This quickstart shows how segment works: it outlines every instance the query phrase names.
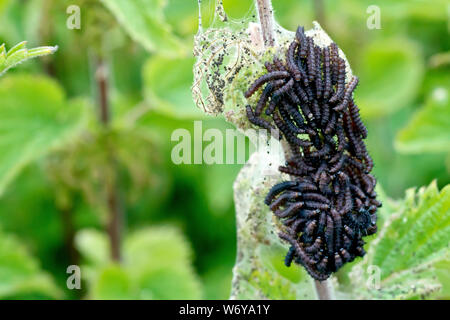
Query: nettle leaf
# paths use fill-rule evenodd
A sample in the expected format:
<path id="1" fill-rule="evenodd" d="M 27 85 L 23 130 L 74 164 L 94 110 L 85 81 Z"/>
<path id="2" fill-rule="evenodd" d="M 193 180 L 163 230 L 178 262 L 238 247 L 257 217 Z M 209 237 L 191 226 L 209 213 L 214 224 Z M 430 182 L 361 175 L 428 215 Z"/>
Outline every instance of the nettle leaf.
<path id="1" fill-rule="evenodd" d="M 93 299 L 116 300 L 127 300 L 138 299 L 136 288 L 133 288 L 131 279 L 127 273 L 124 269 L 117 265 L 109 265 L 102 270 L 99 275 L 96 281 L 91 289 L 91 295 Z"/>
<path id="2" fill-rule="evenodd" d="M 182 118 L 193 118 L 197 119 L 205 116 L 202 112 L 195 107 L 192 98 L 191 88 L 193 79 L 192 72 L 194 62 L 194 58 L 189 57 L 181 58 L 171 58 L 159 55 L 155 55 L 148 59 L 143 68 L 144 92 L 144 96 L 146 101 L 152 108 L 169 115 L 173 117 Z"/>
<path id="3" fill-rule="evenodd" d="M 76 243 L 79 247 L 83 257 L 88 259 L 86 267 L 88 271 L 90 288 L 89 294 L 90 298 L 99 299 L 201 299 L 200 283 L 192 266 L 192 251 L 186 240 L 178 230 L 169 226 L 146 228 L 129 235 L 123 243 L 123 262 L 120 266 L 109 261 L 105 263 L 103 258 L 96 261 L 91 256 L 93 247 L 101 257 L 109 256 L 109 245 L 106 235 L 98 231 L 86 230 L 78 234 Z"/>
<path id="4" fill-rule="evenodd" d="M 425 298 L 433 294 L 438 294 L 444 287 L 436 273 L 442 268 L 442 264 L 448 263 L 450 258 L 449 252 L 450 234 L 450 184 L 439 192 L 435 181 L 430 186 L 421 188 L 417 191 L 413 189 L 408 190 L 405 198 L 397 212 L 392 213 L 386 220 L 376 238 L 372 243 L 362 263 L 355 266 L 351 273 L 351 279 L 355 290 L 353 294 L 357 298 L 397 299 L 414 298 Z M 367 271 L 369 267 L 380 270 L 380 288 L 369 288 L 366 283 L 368 276 Z"/>
<path id="5" fill-rule="evenodd" d="M 122 177 L 123 187 L 127 190 L 123 195 L 129 203 L 134 203 L 144 192 L 148 192 L 149 188 L 156 188 L 162 186 L 161 176 L 165 172 L 160 170 L 160 154 L 154 139 L 150 135 L 119 120 L 106 129 L 98 125 L 97 120 L 93 119 L 94 123 L 91 122 L 89 128 L 80 135 L 54 152 L 46 158 L 47 172 L 55 183 L 81 192 L 87 202 L 98 209 L 97 213 L 101 215 L 106 213 L 106 206 L 103 200 L 104 184 L 105 177 L 116 177 L 116 170 L 123 171 Z M 111 161 L 111 150 L 114 150 L 114 161 Z"/>
<path id="6" fill-rule="evenodd" d="M 43 271 L 40 267 L 36 259 L 29 254 L 24 246 L 19 240 L 12 236 L 0 231 L 0 299 L 56 299 L 61 298 L 62 293 L 56 285 L 50 275 Z"/>
<path id="7" fill-rule="evenodd" d="M 43 156 L 55 148 L 62 145 L 76 135 L 82 127 L 83 112 L 85 104 L 82 100 L 67 101 L 62 88 L 54 81 L 44 77 L 25 75 L 16 75 L 0 80 L 0 195 L 6 187 L 27 164 Z"/>
<path id="8" fill-rule="evenodd" d="M 41 56 L 52 54 L 57 51 L 57 47 L 53 47 L 49 46 L 27 49 L 26 46 L 27 42 L 25 41 L 18 44 L 12 48 L 8 51 L 7 51 L 4 43 L 0 47 L 0 76 L 2 76 L 6 71 L 27 60 Z"/>
<path id="9" fill-rule="evenodd" d="M 362 116 L 368 118 L 381 117 L 394 112 L 403 107 L 407 106 L 414 101 L 423 76 L 423 63 L 417 47 L 407 40 L 401 39 L 391 39 L 389 40 L 380 40 L 369 45 L 363 52 L 358 73 L 361 84 L 355 92 L 356 101 L 360 106 Z"/>
<path id="10" fill-rule="evenodd" d="M 448 90 L 445 88 L 436 88 L 431 97 L 427 102 L 425 106 L 418 111 L 413 117 L 407 126 L 400 131 L 395 142 L 395 146 L 400 152 L 409 153 L 436 152 L 450 152 L 450 101 L 448 97 Z"/>
<path id="11" fill-rule="evenodd" d="M 173 57 L 182 55 L 187 51 L 179 38 L 172 33 L 171 28 L 164 18 L 163 10 L 166 4 L 166 0 L 100 0 L 112 13 L 132 38 L 143 46 L 147 50 L 151 52 L 156 52 Z"/>
<path id="12" fill-rule="evenodd" d="M 77 249 L 81 254 L 87 263 L 94 266 L 100 266 L 105 265 L 109 263 L 109 245 L 107 237 L 105 234 L 99 231 L 91 229 L 85 229 L 78 232 L 75 238 L 75 245 Z"/>
<path id="13" fill-rule="evenodd" d="M 22 1 L 6 0 L 0 0 L 0 12 L 2 16 L 0 20 L 0 33 L 3 40 L 8 43 L 16 43 L 23 39 L 41 39 L 42 28 L 36 27 L 42 25 L 41 22 L 45 19 L 49 18 L 45 16 L 46 11 L 42 10 L 45 6 L 45 0 L 36 0 L 21 2 Z"/>

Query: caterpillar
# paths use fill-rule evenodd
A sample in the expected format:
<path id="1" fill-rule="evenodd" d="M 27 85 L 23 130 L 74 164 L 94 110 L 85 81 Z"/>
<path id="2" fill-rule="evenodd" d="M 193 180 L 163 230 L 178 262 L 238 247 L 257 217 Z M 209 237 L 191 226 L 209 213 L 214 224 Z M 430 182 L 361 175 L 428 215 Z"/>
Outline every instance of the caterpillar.
<path id="1" fill-rule="evenodd" d="M 264 65 L 267 72 L 255 80 L 244 94 L 248 98 L 258 92 L 260 96 L 254 107 L 247 105 L 246 110 L 248 120 L 256 126 L 269 130 L 277 128 L 280 133 L 279 138 L 286 140 L 291 156 L 284 166 L 279 166 L 279 171 L 289 174 L 290 180 L 281 182 L 273 186 L 266 196 L 264 202 L 281 222 L 280 239 L 288 243 L 290 247 L 285 257 L 286 267 L 293 263 L 303 266 L 315 280 L 324 281 L 345 264 L 365 254 L 363 237 L 376 232 L 376 211 L 381 205 L 374 190 L 377 181 L 370 173 L 374 165 L 365 145 L 364 140 L 368 133 L 359 115 L 359 109 L 353 99 L 353 94 L 360 80 L 355 75 L 346 83 L 346 62 L 340 57 L 338 45 L 333 42 L 324 48 L 317 46 L 312 38 L 306 35 L 303 27 L 298 27 L 294 38 L 283 53 L 284 60 L 276 56 Z"/>

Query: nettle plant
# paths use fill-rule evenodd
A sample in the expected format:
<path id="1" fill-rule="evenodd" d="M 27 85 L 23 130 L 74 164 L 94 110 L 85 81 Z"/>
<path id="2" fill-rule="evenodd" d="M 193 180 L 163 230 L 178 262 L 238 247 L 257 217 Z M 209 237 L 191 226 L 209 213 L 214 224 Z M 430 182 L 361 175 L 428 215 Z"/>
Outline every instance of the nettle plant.
<path id="1" fill-rule="evenodd" d="M 0 76 L 3 76 L 8 70 L 30 59 L 51 54 L 57 51 L 57 47 L 46 46 L 29 49 L 27 47 L 27 42 L 23 41 L 7 50 L 5 44 L 0 45 Z M 3 164 L 3 169 L 0 173 L 0 194 L 4 192 L 5 187 L 16 175 L 19 171 L 24 161 L 6 161 Z M 10 115 L 15 113 L 13 102 L 3 101 L 2 112 L 4 118 L 8 119 Z M 4 80 L 1 90 L 3 95 L 6 95 L 9 90 L 27 90 L 23 88 L 19 88 L 10 81 Z M 4 145 L 10 145 L 12 149 L 17 141 L 8 141 L 7 139 L 3 139 Z M 39 152 L 44 152 L 46 151 L 40 150 L 34 154 L 28 150 L 28 158 L 36 157 Z M 46 146 L 51 147 L 51 143 Z"/>
<path id="2" fill-rule="evenodd" d="M 66 245 L 69 252 L 70 263 L 81 267 L 84 292 L 67 291 L 66 279 L 58 286 L 52 276 L 41 268 L 38 259 L 30 255 L 21 241 L 10 234 L 0 232 L 0 298 L 61 298 L 85 296 L 94 299 L 201 299 L 201 285 L 192 265 L 192 250 L 179 228 L 171 226 L 153 226 L 126 233 L 124 222 L 128 204 L 133 202 L 132 196 L 146 191 L 157 183 L 152 166 L 159 160 L 154 137 L 144 125 L 137 125 L 133 110 L 129 113 L 112 110 L 117 101 L 111 92 L 115 89 L 109 67 L 112 51 L 115 45 L 107 42 L 104 31 L 110 27 L 121 36 L 127 33 L 151 53 L 160 52 L 174 57 L 185 49 L 181 41 L 172 34 L 162 14 L 164 3 L 160 1 L 142 6 L 142 1 L 82 0 L 89 26 L 74 35 L 71 30 L 61 29 L 65 36 L 60 46 L 81 48 L 89 59 L 93 94 L 69 99 L 62 86 L 56 80 L 46 76 L 20 73 L 10 74 L 0 79 L 0 143 L 4 151 L 0 160 L 0 197 L 12 191 L 10 187 L 28 165 L 38 162 L 45 178 L 49 184 L 55 206 L 71 230 Z M 4 45 L 0 46 L 0 74 L 29 59 L 56 52 L 57 47 L 26 48 L 25 41 L 7 51 Z M 74 218 L 79 195 L 100 222 L 100 229 L 77 229 Z M 71 2 L 58 3 L 63 12 Z M 19 11 L 23 4 L 17 4 Z"/>
<path id="3" fill-rule="evenodd" d="M 133 190 L 149 190 L 153 167 L 159 155 L 148 126 L 156 126 L 161 117 L 142 117 L 149 109 L 191 120 L 205 115 L 195 108 L 194 103 L 208 115 L 220 115 L 240 129 L 257 128 L 278 128 L 279 139 L 271 149 L 260 143 L 234 182 L 238 247 L 231 294 L 232 299 L 304 299 L 329 298 L 366 299 L 406 299 L 449 297 L 450 187 L 439 190 L 435 181 L 426 187 L 407 190 L 403 200 L 391 200 L 371 175 L 371 161 L 363 142 L 367 133 L 358 113 L 357 101 L 363 117 L 386 115 L 411 102 L 422 75 L 420 55 L 410 41 L 376 42 L 367 49 L 362 61 L 362 72 L 382 67 L 388 78 L 367 77 L 357 88 L 357 93 L 366 92 L 356 101 L 352 94 L 356 81 L 345 55 L 316 22 L 311 30 L 295 32 L 281 28 L 273 18 L 269 1 L 258 0 L 256 9 L 242 20 L 231 20 L 218 0 L 213 21 L 207 28 L 201 24 L 194 43 L 195 61 L 189 53 L 189 41 L 174 33 L 165 14 L 166 1 L 142 0 L 78 0 L 84 13 L 80 32 L 65 29 L 65 16 L 56 18 L 64 26 L 56 44 L 89 52 L 89 68 L 92 90 L 80 97 L 69 98 L 58 81 L 42 75 L 10 74 L 0 77 L 0 144 L 3 148 L 0 164 L 0 194 L 18 193 L 18 186 L 9 187 L 27 165 L 39 161 L 52 185 L 52 199 L 62 217 L 69 220 L 76 209 L 73 198 L 80 196 L 101 221 L 98 229 L 73 230 L 68 246 L 79 252 L 87 298 L 104 299 L 198 299 L 202 297 L 201 282 L 192 265 L 192 250 L 178 228 L 154 226 L 125 234 L 123 223 Z M 0 232 L 0 297 L 32 297 L 55 298 L 67 297 L 66 282 L 57 287 L 54 280 L 12 235 Z M 395 140 L 396 148 L 406 153 L 449 152 L 447 97 L 444 90 L 436 92 Z M 151 54 L 143 68 L 144 101 L 122 108 L 114 82 L 120 75 L 110 65 L 114 49 L 132 47 L 130 38 Z M 8 51 L 0 46 L 0 74 L 24 60 L 55 52 L 54 46 L 29 49 L 22 43 Z M 37 14 L 40 1 L 10 2 L 14 10 Z M 214 200 L 226 197 L 228 185 L 214 182 L 210 185 Z M 65 76 L 76 77 L 81 73 L 80 63 L 72 66 Z M 51 2 L 64 13 L 71 0 Z M 410 70 L 410 78 L 402 79 L 403 70 Z M 192 65 L 195 63 L 191 98 Z M 183 19 L 178 29 L 188 28 Z M 120 56 L 126 61 L 130 50 Z"/>
<path id="4" fill-rule="evenodd" d="M 200 14 L 200 27 L 195 39 L 194 54 L 197 58 L 194 70 L 193 99 L 206 114 L 220 115 L 243 130 L 253 126 L 268 130 L 279 139 L 283 152 L 275 155 L 262 146 L 253 154 L 236 179 L 234 186 L 238 233 L 238 255 L 233 272 L 232 299 L 312 299 L 316 298 L 387 299 L 425 298 L 441 294 L 447 288 L 441 271 L 449 267 L 450 213 L 450 189 L 447 185 L 440 193 L 435 182 L 417 191 L 408 189 L 405 200 L 395 202 L 386 196 L 370 172 L 374 165 L 363 142 L 368 133 L 360 117 L 353 93 L 358 83 L 344 54 L 316 21 L 313 29 L 305 32 L 301 26 L 294 33 L 282 28 L 274 20 L 270 1 L 257 0 L 253 15 L 238 21 L 230 21 L 220 1 L 216 2 L 215 20 L 204 30 Z M 278 174 L 264 175 L 273 167 L 279 168 Z"/>
<path id="5" fill-rule="evenodd" d="M 17 112 L 33 114 L 30 109 L 21 109 L 22 105 L 14 103 L 12 96 L 21 90 L 26 90 L 26 83 L 9 79 L 4 76 L 7 71 L 30 59 L 51 54 L 57 51 L 57 47 L 47 46 L 28 49 L 27 42 L 23 41 L 7 50 L 5 43 L 0 46 L 0 74 L 1 79 L 0 94 L 1 103 L 0 110 L 1 118 L 5 120 L 0 125 L 1 144 L 12 154 L 8 157 L 4 156 L 0 163 L 0 196 L 4 193 L 6 187 L 17 175 L 22 167 L 40 154 L 45 153 L 45 149 L 50 148 L 52 144 L 39 146 L 35 140 L 30 143 L 38 147 L 39 151 L 30 148 L 21 152 L 17 144 L 21 144 L 20 135 L 10 134 L 15 130 L 20 129 L 25 130 L 30 128 L 21 127 Z M 2 267 L 0 278 L 1 285 L 0 294 L 1 298 L 16 297 L 52 298 L 61 297 L 62 293 L 49 274 L 41 269 L 37 260 L 31 256 L 21 240 L 0 230 L 0 263 Z M 23 160 L 17 162 L 18 158 Z"/>
<path id="6" fill-rule="evenodd" d="M 23 41 L 11 48 L 12 49 L 7 50 L 5 44 L 0 45 L 0 76 L 4 75 L 8 70 L 27 60 L 34 58 L 51 54 L 55 52 L 59 48 L 50 46 L 39 47 L 30 49 L 26 48 L 27 42 Z"/>

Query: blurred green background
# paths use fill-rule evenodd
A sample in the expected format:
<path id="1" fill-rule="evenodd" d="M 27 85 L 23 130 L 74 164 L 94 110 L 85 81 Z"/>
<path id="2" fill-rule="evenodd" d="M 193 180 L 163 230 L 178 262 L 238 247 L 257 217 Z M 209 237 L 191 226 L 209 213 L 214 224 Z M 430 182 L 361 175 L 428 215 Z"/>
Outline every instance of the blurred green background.
<path id="1" fill-rule="evenodd" d="M 207 117 L 194 106 L 191 96 L 193 57 L 193 38 L 198 28 L 198 6 L 195 0 L 0 0 L 0 41 L 9 48 L 26 39 L 29 47 L 58 44 L 59 50 L 53 55 L 21 65 L 0 78 L 0 299 L 28 298 L 228 299 L 236 250 L 236 236 L 232 184 L 242 165 L 174 165 L 171 160 L 171 134 L 177 127 L 193 131 L 193 120 L 203 120 L 203 128 L 233 128 L 221 118 Z M 375 1 L 347 0 L 343 1 L 277 0 L 273 2 L 277 22 L 286 29 L 293 30 L 300 24 L 309 29 L 316 18 L 346 54 L 355 74 L 361 78 L 355 97 L 369 130 L 368 147 L 375 163 L 374 173 L 387 194 L 393 198 L 402 197 L 408 187 L 427 185 L 436 178 L 440 187 L 450 183 L 450 108 L 448 97 L 450 78 L 449 3 L 445 1 L 382 0 L 375 3 L 381 9 L 381 29 L 368 29 L 366 23 L 371 14 L 365 10 Z M 121 220 L 120 264 L 111 262 L 110 218 L 117 215 Z M 224 7 L 232 20 L 251 15 L 253 4 L 249 0 L 224 0 Z M 66 267 L 73 264 L 81 265 L 82 290 L 68 290 Z M 81 30 L 66 27 L 68 5 L 78 5 L 81 10 Z M 214 19 L 214 1 L 202 1 L 204 27 Z M 101 84 L 104 79 L 107 83 L 108 121 L 101 117 Z"/>

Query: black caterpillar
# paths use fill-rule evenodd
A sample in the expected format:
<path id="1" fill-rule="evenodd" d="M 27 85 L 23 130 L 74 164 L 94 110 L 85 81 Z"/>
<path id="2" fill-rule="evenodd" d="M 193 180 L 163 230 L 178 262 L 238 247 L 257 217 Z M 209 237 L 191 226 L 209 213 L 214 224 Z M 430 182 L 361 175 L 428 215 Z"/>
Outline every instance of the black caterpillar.
<path id="1" fill-rule="evenodd" d="M 254 109 L 248 105 L 246 110 L 249 121 L 257 126 L 270 130 L 275 125 L 289 144 L 291 157 L 279 170 L 290 175 L 293 179 L 274 185 L 265 198 L 265 202 L 285 226 L 278 236 L 291 245 L 284 263 L 289 267 L 293 261 L 302 265 L 313 278 L 320 281 L 325 280 L 345 264 L 365 255 L 363 237 L 376 233 L 376 212 L 381 203 L 377 200 L 375 190 L 376 180 L 370 173 L 374 165 L 363 141 L 367 136 L 367 130 L 360 118 L 358 108 L 353 99 L 353 93 L 358 83 L 358 78 L 354 77 L 346 83 L 346 63 L 339 55 L 335 42 L 324 48 L 315 45 L 312 38 L 305 35 L 303 27 L 298 27 L 295 39 L 287 50 L 284 62 L 275 57 L 272 62 L 264 64 L 267 72 L 253 83 L 245 94 L 247 99 L 261 89 L 261 95 Z"/>

